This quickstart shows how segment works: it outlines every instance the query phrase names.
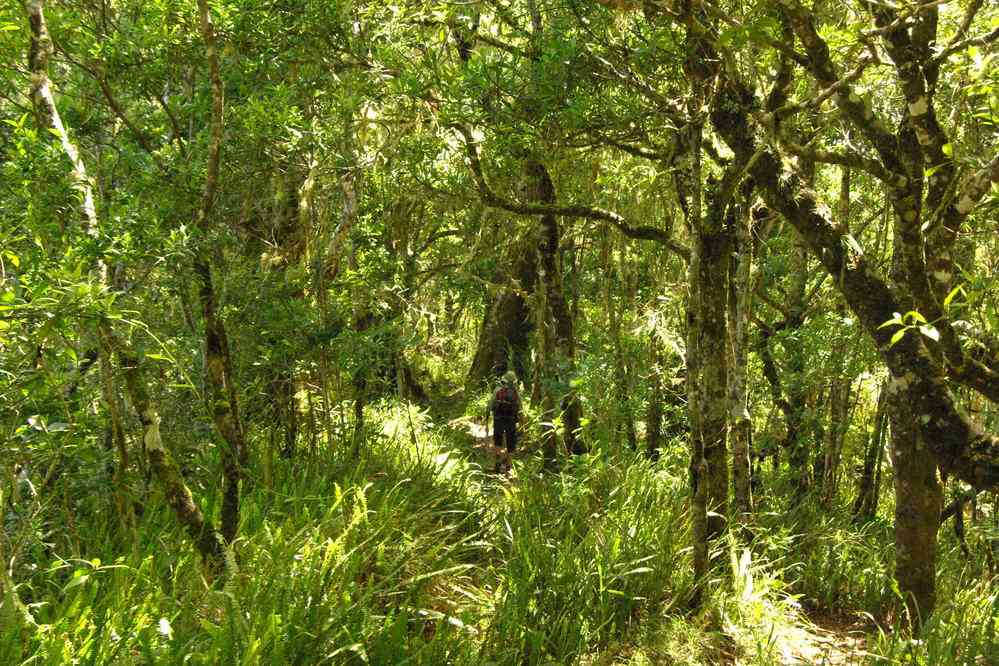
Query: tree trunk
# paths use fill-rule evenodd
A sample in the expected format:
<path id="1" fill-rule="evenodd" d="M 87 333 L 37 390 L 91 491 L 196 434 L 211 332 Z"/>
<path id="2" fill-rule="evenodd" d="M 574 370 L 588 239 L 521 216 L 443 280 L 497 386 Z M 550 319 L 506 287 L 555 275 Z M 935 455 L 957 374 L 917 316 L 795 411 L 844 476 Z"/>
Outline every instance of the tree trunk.
<path id="1" fill-rule="evenodd" d="M 686 361 L 688 414 L 690 425 L 690 453 L 689 474 L 691 490 L 691 532 L 695 581 L 703 581 L 707 575 L 709 567 L 709 552 L 707 519 L 708 507 L 708 490 L 707 467 L 704 454 L 702 401 L 700 375 L 700 348 L 702 321 L 700 286 L 701 243 L 696 242 L 691 245 L 690 262 L 688 268 L 687 338 Z M 702 597 L 699 584 L 695 591 L 694 603 L 698 606 Z"/>
<path id="2" fill-rule="evenodd" d="M 772 149 L 758 144 L 755 125 L 750 110 L 755 102 L 753 91 L 741 82 L 727 77 L 715 96 L 710 113 L 713 125 L 737 157 L 753 160 L 746 169 L 767 204 L 793 224 L 844 297 L 896 380 L 898 388 L 905 391 L 919 416 L 918 426 L 942 473 L 956 476 L 978 489 L 999 487 L 999 436 L 985 432 L 963 412 L 946 383 L 951 377 L 986 395 L 999 395 L 999 382 L 989 378 L 990 369 L 971 362 L 961 364 L 943 363 L 931 353 L 922 334 L 906 334 L 892 344 L 897 329 L 882 326 L 897 312 L 907 312 L 897 295 L 852 239 L 838 231 L 794 169 L 786 169 Z M 992 177 L 999 181 L 999 159 L 989 169 L 976 173 L 963 188 L 961 215 L 965 215 L 979 202 Z M 812 31 L 807 37 L 822 70 L 827 65 L 828 53 L 820 48 L 825 43 Z M 863 112 L 848 94 L 834 97 L 847 112 Z M 883 124 L 866 121 L 862 129 L 882 137 Z M 797 8 L 796 29 L 809 22 L 809 14 Z M 886 150 L 898 144 L 896 136 L 888 139 Z M 900 188 L 909 177 L 894 178 Z M 937 322 L 938 330 L 950 322 Z"/>
<path id="3" fill-rule="evenodd" d="M 554 391 L 553 404 L 559 401 L 564 429 L 564 444 L 567 451 L 573 454 L 583 453 L 585 449 L 579 437 L 581 422 L 581 404 L 572 386 L 576 371 L 574 325 L 565 295 L 559 258 L 560 229 L 556 215 L 550 214 L 541 215 L 538 277 L 544 286 L 547 315 L 545 325 L 550 325 L 554 336 L 553 357 L 546 360 L 556 380 L 541 388 L 550 392 Z M 554 204 L 556 200 L 554 186 L 544 165 L 534 159 L 527 164 L 529 183 L 529 198 L 533 201 L 546 204 Z"/>
<path id="4" fill-rule="evenodd" d="M 823 500 L 826 505 L 831 505 L 838 491 L 841 458 L 843 443 L 848 426 L 849 404 L 852 379 L 849 375 L 847 359 L 849 352 L 847 339 L 841 338 L 832 350 L 832 355 L 834 371 L 830 387 L 830 415 L 824 451 L 822 482 Z M 851 173 L 849 168 L 844 167 L 841 172 L 840 193 L 838 206 L 837 223 L 842 232 L 849 233 Z M 836 309 L 841 319 L 845 313 L 845 302 Z"/>
<path id="5" fill-rule="evenodd" d="M 842 364 L 838 364 L 830 389 L 829 423 L 826 433 L 821 472 L 823 501 L 827 505 L 832 504 L 838 489 L 842 448 L 846 432 L 848 428 L 850 394 L 852 379 L 843 372 Z M 834 350 L 834 353 L 845 354 L 846 350 L 842 348 Z"/>
<path id="6" fill-rule="evenodd" d="M 735 250 L 732 254 L 728 283 L 728 324 L 730 365 L 728 376 L 728 391 L 731 421 L 730 434 L 732 453 L 732 470 L 736 519 L 740 523 L 745 524 L 752 512 L 752 485 L 750 452 L 752 445 L 752 423 L 746 393 L 747 371 L 748 328 L 751 311 L 751 298 L 752 290 L 750 279 L 752 259 L 751 217 L 748 208 L 738 210 L 735 216 Z"/>
<path id="7" fill-rule="evenodd" d="M 115 337 L 108 319 L 99 319 L 97 329 L 98 336 L 106 355 L 112 353 L 117 357 L 124 372 L 129 396 L 143 426 L 143 443 L 152 471 L 164 493 L 167 502 L 196 545 L 206 564 L 215 571 L 221 566 L 222 545 L 214 528 L 204 517 L 183 480 L 180 470 L 163 444 L 159 429 L 160 418 L 155 405 L 152 401 L 137 356 L 126 344 Z M 71 173 L 74 183 L 83 193 L 84 229 L 92 237 L 98 236 L 98 223 L 91 184 L 84 165 L 61 120 L 52 94 L 47 69 L 53 46 L 45 23 L 42 0 L 32 0 L 25 4 L 31 30 L 31 42 L 29 50 L 29 68 L 33 75 L 31 95 L 40 129 L 53 129 L 59 138 L 63 148 L 73 165 Z M 98 280 L 107 285 L 107 270 L 103 260 L 99 260 Z"/>
<path id="8" fill-rule="evenodd" d="M 788 307 L 791 317 L 785 330 L 790 329 L 783 339 L 785 361 L 782 383 L 785 387 L 789 409 L 787 415 L 787 436 L 784 445 L 788 452 L 788 463 L 797 480 L 795 495 L 799 500 L 812 485 L 810 458 L 811 443 L 806 432 L 807 387 L 805 380 L 805 359 L 802 337 L 798 331 L 804 322 L 805 302 L 807 279 L 807 248 L 795 237 L 791 254 L 790 281 L 788 297 Z"/>
<path id="9" fill-rule="evenodd" d="M 852 512 L 856 520 L 864 521 L 872 519 L 876 513 L 879 494 L 879 487 L 880 467 L 883 456 L 887 419 L 886 403 L 887 399 L 886 385 L 882 385 L 879 390 L 875 414 L 865 453 L 864 464 L 858 484 L 857 495 L 855 499 Z"/>
<path id="10" fill-rule="evenodd" d="M 905 395 L 901 392 L 889 393 L 887 402 L 891 426 L 891 454 L 894 471 L 896 568 L 895 575 L 913 626 L 919 626 L 934 610 L 936 597 L 935 581 L 936 567 L 937 537 L 942 506 L 942 489 L 937 478 L 937 467 L 916 426 L 916 417 Z"/>
<path id="11" fill-rule="evenodd" d="M 700 402 L 703 451 L 707 474 L 708 516 L 708 540 L 717 539 L 723 533 L 728 512 L 728 498 L 727 419 L 729 411 L 728 386 L 728 369 L 726 349 L 728 340 L 726 322 L 727 300 L 727 276 L 731 238 L 729 232 L 723 229 L 699 233 L 694 242 L 698 245 L 699 269 L 697 276 L 699 284 L 701 315 L 698 347 L 700 359 Z"/>
<path id="12" fill-rule="evenodd" d="M 691 248 L 687 283 L 688 287 L 686 345 L 686 379 L 690 428 L 690 455 L 689 470 L 691 505 L 691 531 L 695 585 L 692 602 L 697 607 L 702 601 L 702 584 L 709 572 L 710 539 L 708 516 L 710 503 L 708 466 L 705 454 L 705 415 L 702 373 L 704 333 L 704 313 L 702 287 L 703 279 L 702 262 L 703 244 L 701 240 L 702 220 L 701 146 L 703 127 L 692 123 L 685 138 L 688 152 L 686 168 L 676 176 L 677 189 L 681 193 L 681 201 L 686 200 L 686 213 L 688 229 L 694 238 Z"/>
<path id="13" fill-rule="evenodd" d="M 368 367 L 359 367 L 354 371 L 351 381 L 354 394 L 354 421 L 353 444 L 355 451 L 359 449 L 364 433 L 365 424 L 364 415 L 364 409 L 368 395 Z M 355 332 L 362 333 L 370 327 L 373 318 L 357 300 L 355 304 L 354 325 Z"/>
<path id="14" fill-rule="evenodd" d="M 210 267 L 202 257 L 195 264 L 195 269 L 200 281 L 199 290 L 205 331 L 206 395 L 208 406 L 217 430 L 224 442 L 221 452 L 223 472 L 223 497 L 221 513 L 221 532 L 228 544 L 234 540 L 238 528 L 240 483 L 247 453 L 243 431 L 239 416 L 232 374 L 228 340 L 224 325 L 216 310 L 214 287 Z"/>
<path id="15" fill-rule="evenodd" d="M 648 408 L 646 420 L 646 454 L 653 462 L 659 459 L 662 447 L 663 405 L 663 375 L 662 362 L 658 332 L 654 329 L 650 334 L 650 342 L 649 347 L 651 384 L 648 402 Z"/>
<path id="16" fill-rule="evenodd" d="M 224 538 L 206 518 L 196 503 L 182 476 L 180 469 L 162 440 L 160 429 L 160 417 L 156 405 L 151 398 L 139 358 L 128 344 L 116 337 L 107 322 L 102 322 L 98 329 L 103 347 L 114 352 L 124 373 L 129 397 L 143 427 L 143 442 L 152 472 L 164 494 L 165 499 L 180 523 L 194 543 L 206 565 L 216 573 L 221 568 Z"/>
<path id="17" fill-rule="evenodd" d="M 604 275 L 602 294 L 606 320 L 606 330 L 611 339 L 614 362 L 614 404 L 610 410 L 615 448 L 619 446 L 622 432 L 625 434 L 629 448 L 634 451 L 637 447 L 637 437 L 630 407 L 630 390 L 622 340 L 621 318 L 613 292 L 613 285 L 621 283 L 621 273 L 617 271 L 612 259 L 612 239 L 609 227 L 605 226 L 601 244 L 601 264 Z"/>
<path id="18" fill-rule="evenodd" d="M 112 452 L 117 453 L 117 462 L 114 466 L 112 479 L 115 493 L 115 505 L 122 533 L 128 533 L 135 528 L 135 517 L 134 508 L 126 486 L 126 476 L 129 463 L 129 459 L 123 424 L 121 407 L 112 367 L 112 350 L 105 347 L 99 351 L 102 385 L 102 396 L 108 416 L 108 433 Z"/>
<path id="19" fill-rule="evenodd" d="M 534 314 L 536 321 L 535 329 L 538 333 L 538 342 L 536 346 L 536 358 L 534 368 L 534 395 L 532 399 L 541 405 L 540 422 L 540 435 L 545 469 L 554 470 L 558 464 L 558 437 L 555 421 L 557 416 L 553 391 L 551 385 L 555 380 L 555 373 L 551 365 L 555 356 L 555 338 L 554 327 L 549 315 L 547 280 L 541 279 L 538 284 Z M 540 249 L 538 251 L 538 264 L 541 264 Z"/>
<path id="20" fill-rule="evenodd" d="M 214 285 L 208 249 L 203 247 L 194 261 L 194 269 L 199 281 L 199 295 L 202 308 L 205 344 L 206 399 L 216 427 L 225 444 L 222 449 L 223 483 L 223 496 L 221 514 L 221 532 L 227 543 L 233 542 L 238 528 L 240 484 L 247 454 L 242 426 L 240 421 L 228 339 L 224 323 L 218 312 Z M 224 124 L 224 99 L 213 20 L 207 0 L 198 0 L 202 40 L 204 44 L 212 93 L 212 106 L 206 174 L 201 204 L 196 213 L 196 224 L 204 230 L 209 229 L 218 187 Z"/>
<path id="21" fill-rule="evenodd" d="M 537 281 L 537 254 L 535 245 L 530 238 L 525 242 L 518 242 L 509 248 L 506 261 L 510 271 L 501 271 L 498 277 L 505 284 L 488 302 L 480 330 L 474 358 L 466 379 L 466 391 L 473 392 L 490 378 L 501 375 L 511 368 L 521 377 L 527 377 L 530 349 L 529 337 L 534 327 L 527 298 L 534 292 Z"/>
<path id="22" fill-rule="evenodd" d="M 293 368 L 293 363 L 287 359 L 278 360 L 272 370 L 274 375 L 271 381 L 271 394 L 275 425 L 281 426 L 283 441 L 280 450 L 281 457 L 288 459 L 295 455 L 300 423 L 296 394 L 297 381 Z"/>

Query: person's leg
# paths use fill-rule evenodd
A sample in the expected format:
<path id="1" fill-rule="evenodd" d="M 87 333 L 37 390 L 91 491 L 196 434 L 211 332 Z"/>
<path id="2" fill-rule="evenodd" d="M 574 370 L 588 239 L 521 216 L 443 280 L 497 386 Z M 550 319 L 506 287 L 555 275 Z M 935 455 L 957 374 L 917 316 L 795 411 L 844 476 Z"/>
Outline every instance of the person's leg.
<path id="1" fill-rule="evenodd" d="M 505 442 L 506 432 L 504 420 L 494 415 L 493 422 L 494 431 L 493 435 L 496 459 L 494 473 L 502 473 L 504 464 L 505 452 Z"/>
<path id="2" fill-rule="evenodd" d="M 504 458 L 507 469 L 512 468 L 512 454 L 516 447 L 516 428 L 514 420 L 506 420 L 504 423 L 504 428 L 505 450 Z"/>

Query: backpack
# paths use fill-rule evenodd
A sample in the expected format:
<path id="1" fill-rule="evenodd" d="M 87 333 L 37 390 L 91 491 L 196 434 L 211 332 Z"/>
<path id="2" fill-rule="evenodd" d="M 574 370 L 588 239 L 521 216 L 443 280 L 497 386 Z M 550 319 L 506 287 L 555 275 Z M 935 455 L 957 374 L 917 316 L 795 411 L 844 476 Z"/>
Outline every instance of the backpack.
<path id="1" fill-rule="evenodd" d="M 517 392 L 513 387 L 507 386 L 503 386 L 497 390 L 495 397 L 495 414 L 496 418 L 512 418 L 516 416 L 517 408 Z"/>

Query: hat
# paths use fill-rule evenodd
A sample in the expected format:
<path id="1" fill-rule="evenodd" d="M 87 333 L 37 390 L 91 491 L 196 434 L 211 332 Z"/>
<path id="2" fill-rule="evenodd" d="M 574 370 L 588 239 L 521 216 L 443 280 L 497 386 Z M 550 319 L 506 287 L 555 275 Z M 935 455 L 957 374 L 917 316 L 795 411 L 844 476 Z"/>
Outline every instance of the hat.
<path id="1" fill-rule="evenodd" d="M 516 384 L 517 380 L 517 376 L 513 370 L 508 370 L 502 377 L 502 382 L 505 384 Z"/>

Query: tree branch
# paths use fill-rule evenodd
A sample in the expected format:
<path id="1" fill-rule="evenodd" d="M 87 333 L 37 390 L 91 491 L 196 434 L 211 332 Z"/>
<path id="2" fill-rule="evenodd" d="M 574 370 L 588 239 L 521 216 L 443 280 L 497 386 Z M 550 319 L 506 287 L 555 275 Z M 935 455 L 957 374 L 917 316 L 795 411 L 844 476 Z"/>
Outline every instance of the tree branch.
<path id="1" fill-rule="evenodd" d="M 565 206 L 538 204 L 529 204 L 505 199 L 496 194 L 485 179 L 477 149 L 468 129 L 457 124 L 455 128 L 463 137 L 470 168 L 478 190 L 484 203 L 490 206 L 523 215 L 555 215 L 596 220 L 610 223 L 627 237 L 640 240 L 650 240 L 658 243 L 684 259 L 689 259 L 690 250 L 672 239 L 666 232 L 651 226 L 631 226 L 617 213 L 600 208 L 579 205 Z"/>
<path id="2" fill-rule="evenodd" d="M 798 231 L 827 272 L 837 279 L 833 281 L 874 343 L 892 375 L 889 390 L 900 393 L 911 402 L 921 432 L 943 473 L 955 475 L 978 489 L 999 487 L 999 438 L 984 432 L 961 411 L 948 387 L 941 367 L 928 352 L 920 334 L 911 332 L 892 342 L 894 331 L 882 325 L 903 309 L 888 286 L 869 265 L 863 254 L 849 252 L 844 231 L 826 217 L 797 173 L 784 171 L 780 158 L 767 150 L 752 166 L 750 174 L 768 206 L 780 212 Z M 725 81 L 714 102 L 711 114 L 712 124 L 739 159 L 748 159 L 758 150 L 749 110 L 757 105 L 753 93 L 737 81 Z"/>
<path id="3" fill-rule="evenodd" d="M 212 91 L 212 113 L 206 176 L 201 203 L 197 216 L 197 223 L 200 227 L 206 224 L 213 206 L 217 189 L 224 127 L 224 90 L 221 78 L 217 45 L 212 17 L 206 0 L 198 0 L 202 37 L 205 45 Z"/>
<path id="4" fill-rule="evenodd" d="M 881 163 L 858 154 L 850 154 L 831 151 L 824 151 L 811 148 L 778 138 L 782 147 L 790 153 L 798 157 L 821 163 L 832 164 L 853 168 L 863 171 L 889 184 L 897 183 L 897 177 L 886 170 Z"/>
<path id="5" fill-rule="evenodd" d="M 965 39 L 955 44 L 950 45 L 932 58 L 930 62 L 935 63 L 940 63 L 953 54 L 973 46 L 985 46 L 999 39 L 999 28 L 995 28 L 991 32 L 975 37 Z"/>
<path id="6" fill-rule="evenodd" d="M 837 76 L 828 45 L 815 29 L 813 15 L 796 0 L 783 0 L 794 30 L 809 57 L 809 68 L 819 83 L 825 86 L 826 91 L 833 91 L 832 97 L 843 115 L 863 134 L 874 147 L 887 170 L 905 176 L 906 171 L 898 153 L 896 139 L 880 119 L 876 117 L 871 106 L 864 103 L 848 84 L 849 77 Z"/>

